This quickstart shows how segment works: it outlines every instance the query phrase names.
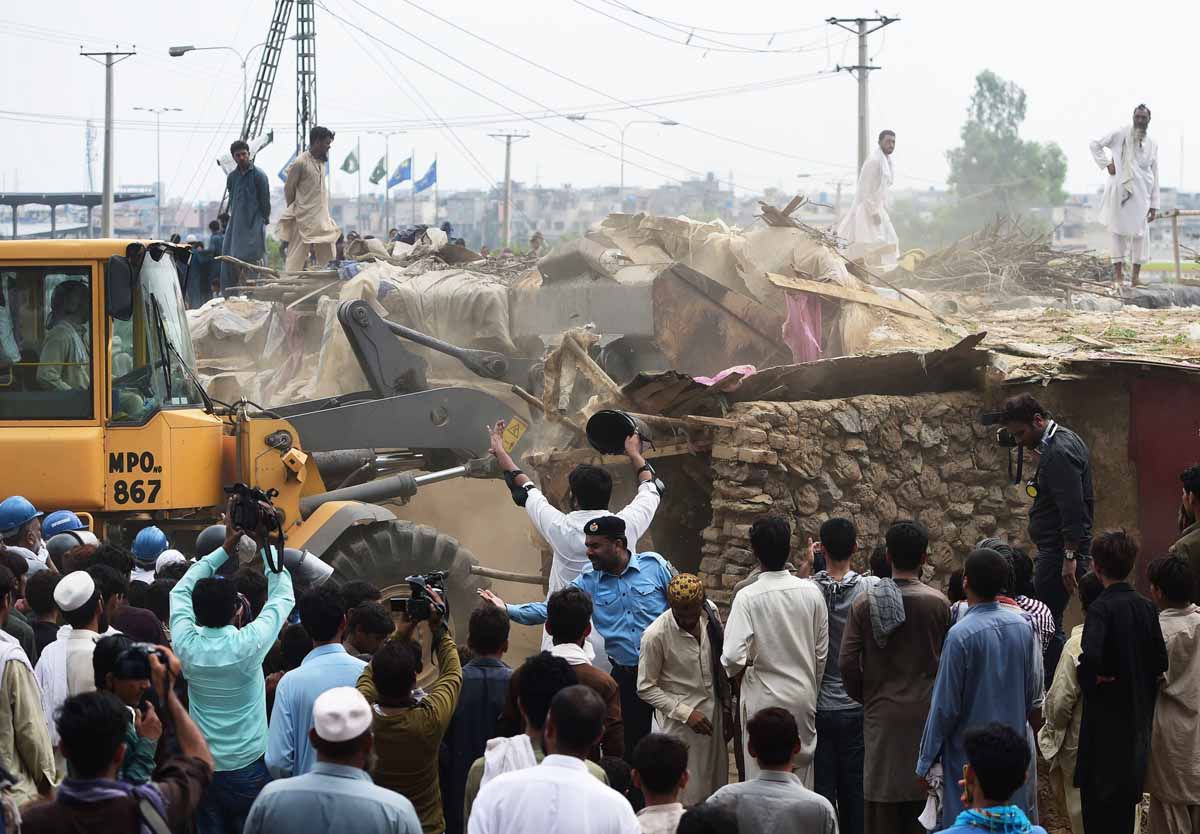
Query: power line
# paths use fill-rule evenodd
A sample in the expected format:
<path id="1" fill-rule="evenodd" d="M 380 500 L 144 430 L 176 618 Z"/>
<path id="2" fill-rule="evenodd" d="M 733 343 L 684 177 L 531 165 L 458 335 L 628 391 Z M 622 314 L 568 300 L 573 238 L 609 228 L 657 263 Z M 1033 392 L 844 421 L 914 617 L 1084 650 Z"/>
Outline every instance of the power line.
<path id="1" fill-rule="evenodd" d="M 722 45 L 718 42 L 711 46 L 703 44 L 691 43 L 692 37 L 683 41 L 679 41 L 671 37 L 637 25 L 629 21 L 587 4 L 580 0 L 572 0 L 575 4 L 594 13 L 602 16 L 627 27 L 675 45 L 693 48 L 708 52 L 743 54 L 795 54 L 822 48 L 818 46 L 810 46 L 782 49 L 741 47 L 726 45 Z"/>
<path id="2" fill-rule="evenodd" d="M 349 21 L 321 3 L 321 7 L 329 14 L 358 30 L 362 34 L 445 80 L 506 110 L 520 117 L 520 112 L 514 110 L 503 103 L 465 83 L 457 80 L 443 72 L 403 51 L 356 24 Z M 406 34 L 408 34 L 451 60 L 480 75 L 493 81 L 508 91 L 527 99 L 542 107 L 539 102 L 494 79 L 486 73 L 476 69 L 403 29 L 381 15 L 368 8 L 367 11 Z M 618 159 L 617 156 L 599 147 L 589 145 L 558 129 L 549 124 L 544 124 L 545 129 L 587 149 L 613 159 Z M 643 165 L 632 163 L 637 167 L 666 179 L 681 183 L 686 181 Z M 588 128 L 592 132 L 597 133 L 605 139 L 612 139 L 601 132 Z M 645 155 L 654 156 L 646 152 L 642 151 Z M 565 114 L 560 114 L 565 118 Z"/>
<path id="3" fill-rule="evenodd" d="M 628 108 L 642 111 L 658 120 L 669 120 L 708 136 L 737 145 L 809 163 L 823 164 L 835 164 L 816 160 L 806 159 L 797 155 L 753 145 L 707 130 L 695 127 L 650 110 L 643 106 L 618 98 L 567 75 L 539 63 L 470 30 L 431 11 L 422 9 L 423 13 L 487 45 L 553 76 L 601 96 Z M 422 8 L 411 0 L 400 0 L 408 5 L 418 9 Z M 663 159 L 634 147 L 638 152 L 657 159 Z M 679 167 L 692 173 L 702 175 L 701 173 L 680 165 Z M 833 77 L 822 73 L 817 73 L 813 80 L 822 77 Z M 382 18 L 401 31 L 405 30 L 385 18 Z M 361 6 L 360 0 L 353 0 Z M 671 164 L 670 160 L 664 160 Z"/>
<path id="4" fill-rule="evenodd" d="M 757 37 L 770 36 L 766 48 L 759 49 L 718 40 L 699 33 L 707 30 L 669 21 L 643 12 L 619 0 L 599 0 L 607 5 L 639 16 L 657 23 L 686 37 L 685 45 L 693 45 L 692 41 L 703 41 L 735 51 L 776 53 L 804 51 L 805 47 L 798 47 L 774 49 L 770 48 L 776 37 L 783 33 L 778 32 L 760 33 Z M 814 26 L 807 29 L 794 31 L 809 31 L 820 27 Z M 707 48 L 702 44 L 694 44 L 701 48 Z"/>
<path id="5" fill-rule="evenodd" d="M 658 22 L 696 31 L 735 37 L 759 37 L 776 36 L 811 31 L 823 27 L 819 24 L 790 29 L 786 29 L 758 32 L 736 32 L 691 25 L 646 13 L 624 3 L 619 3 L 631 12 Z M 617 4 L 609 0 L 611 4 Z"/>

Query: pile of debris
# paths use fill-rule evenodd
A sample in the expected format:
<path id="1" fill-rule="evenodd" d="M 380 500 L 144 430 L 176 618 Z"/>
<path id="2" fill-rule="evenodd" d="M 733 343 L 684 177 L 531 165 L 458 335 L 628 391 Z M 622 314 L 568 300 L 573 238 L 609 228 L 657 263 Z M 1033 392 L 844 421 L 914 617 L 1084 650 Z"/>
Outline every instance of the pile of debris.
<path id="1" fill-rule="evenodd" d="M 1000 216 L 976 232 L 922 259 L 917 259 L 909 269 L 899 268 L 892 274 L 892 279 L 902 285 L 927 291 L 996 294 L 1025 293 L 1039 295 L 1060 295 L 1069 290 L 1106 294 L 1111 291 L 1107 284 L 1108 262 L 1089 252 L 1079 253 L 1069 252 L 1054 246 L 1051 233 L 1031 229 L 1018 218 Z"/>

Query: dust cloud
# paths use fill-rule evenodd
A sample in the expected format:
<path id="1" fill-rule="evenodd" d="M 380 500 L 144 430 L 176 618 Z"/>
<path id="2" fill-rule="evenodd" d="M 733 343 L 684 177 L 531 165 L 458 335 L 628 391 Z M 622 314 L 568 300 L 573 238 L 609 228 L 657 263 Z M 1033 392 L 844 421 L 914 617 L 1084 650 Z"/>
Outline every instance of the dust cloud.
<path id="1" fill-rule="evenodd" d="M 502 481 L 461 479 L 425 486 L 406 506 L 390 506 L 397 516 L 431 526 L 458 539 L 460 543 L 471 551 L 482 566 L 533 574 L 541 571 L 537 535 L 523 510 L 515 506 Z M 540 648 L 542 628 L 513 624 L 507 661 L 513 667 Z M 543 600 L 545 595 L 541 586 L 497 580 L 492 580 L 492 590 L 507 602 L 520 603 Z M 456 635 L 457 642 L 466 644 L 466 633 Z"/>

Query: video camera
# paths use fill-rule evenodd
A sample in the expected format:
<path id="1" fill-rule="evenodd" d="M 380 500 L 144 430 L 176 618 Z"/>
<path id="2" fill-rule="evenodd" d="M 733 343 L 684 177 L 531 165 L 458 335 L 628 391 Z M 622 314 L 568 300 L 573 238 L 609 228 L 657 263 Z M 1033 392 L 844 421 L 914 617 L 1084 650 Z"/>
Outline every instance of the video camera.
<path id="1" fill-rule="evenodd" d="M 1003 425 L 1006 419 L 1006 413 L 1002 411 L 981 412 L 979 419 L 980 423 L 985 426 L 996 426 L 995 435 L 995 441 L 998 446 L 1009 450 L 1008 461 L 1008 476 L 1011 483 L 1015 485 L 1020 484 L 1023 478 L 1023 471 L 1024 451 L 1016 437 Z"/>
<path id="2" fill-rule="evenodd" d="M 268 567 L 275 573 L 282 572 L 285 541 L 281 513 L 273 507 L 273 500 L 279 493 L 273 488 L 265 491 L 239 482 L 225 487 L 225 492 L 233 496 L 230 513 L 230 524 L 253 537 L 261 530 L 266 529 L 268 541 L 255 543 L 265 548 Z M 276 561 L 271 558 L 271 535 L 276 535 Z"/>
<path id="3" fill-rule="evenodd" d="M 447 600 L 445 584 L 447 571 L 436 571 L 423 575 L 413 575 L 406 578 L 411 590 L 409 597 L 390 597 L 389 602 L 392 612 L 403 612 L 410 622 L 428 621 L 435 609 L 445 617 L 448 613 L 448 602 L 439 604 L 430 597 L 427 591 L 427 586 L 439 592 L 443 599 Z"/>

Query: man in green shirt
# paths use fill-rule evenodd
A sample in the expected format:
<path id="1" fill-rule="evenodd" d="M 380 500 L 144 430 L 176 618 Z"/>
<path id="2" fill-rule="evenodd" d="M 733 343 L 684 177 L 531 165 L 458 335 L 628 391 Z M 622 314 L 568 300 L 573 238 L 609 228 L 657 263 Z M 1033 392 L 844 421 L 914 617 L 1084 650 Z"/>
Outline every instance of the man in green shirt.
<path id="1" fill-rule="evenodd" d="M 440 595 L 428 586 L 426 590 L 434 603 L 428 623 L 437 657 L 439 676 L 419 702 L 412 698 L 419 658 L 412 636 L 418 623 L 408 620 L 404 613 L 392 638 L 375 655 L 358 680 L 357 687 L 371 705 L 377 761 L 371 773 L 376 784 L 403 794 L 411 801 L 420 818 L 423 834 L 440 834 L 446 829 L 439 782 L 439 748 L 454 713 L 463 679 L 457 650 L 445 620 L 446 609 Z"/>
<path id="2" fill-rule="evenodd" d="M 260 614 L 248 623 L 240 623 L 240 607 L 235 580 L 217 572 L 237 550 L 244 531 L 227 525 L 224 545 L 193 564 L 170 592 L 170 628 L 173 647 L 188 683 L 189 711 L 207 741 L 215 764 L 213 777 L 196 817 L 199 834 L 218 834 L 241 830 L 253 800 L 270 778 L 264 759 L 268 737 L 265 685 L 262 666 L 295 602 L 292 579 L 286 567 L 277 574 L 267 566 L 268 599 Z M 254 531 L 258 551 L 266 561 L 267 530 Z"/>

